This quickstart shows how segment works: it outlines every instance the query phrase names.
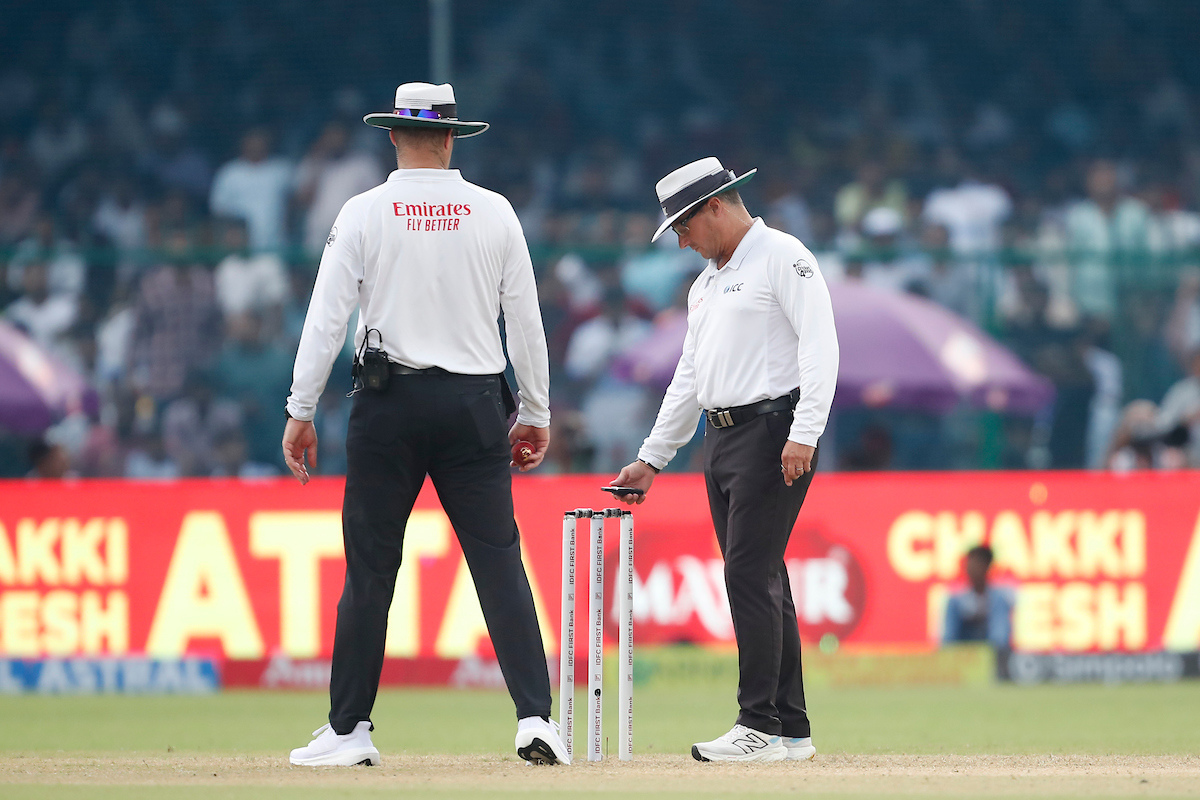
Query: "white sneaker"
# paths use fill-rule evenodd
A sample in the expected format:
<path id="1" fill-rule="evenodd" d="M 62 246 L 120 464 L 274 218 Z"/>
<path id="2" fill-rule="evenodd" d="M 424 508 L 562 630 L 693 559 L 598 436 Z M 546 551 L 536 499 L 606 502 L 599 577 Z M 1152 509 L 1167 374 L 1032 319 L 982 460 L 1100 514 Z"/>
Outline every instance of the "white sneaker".
<path id="1" fill-rule="evenodd" d="M 692 756 L 699 761 L 735 761 L 768 762 L 781 761 L 788 758 L 789 753 L 780 736 L 765 733 L 737 724 L 727 733 L 712 741 L 694 744 L 691 750 Z"/>
<path id="2" fill-rule="evenodd" d="M 814 759 L 816 752 L 816 748 L 812 744 L 811 737 L 783 737 L 782 741 L 788 752 L 787 756 L 787 760 L 810 760 Z"/>
<path id="3" fill-rule="evenodd" d="M 328 723 L 313 732 L 314 739 L 306 746 L 292 750 L 290 754 L 291 765 L 314 766 L 351 766 L 360 764 L 375 765 L 380 764 L 380 755 L 370 738 L 371 722 L 365 720 L 357 723 L 353 731 L 344 735 L 337 734 Z"/>
<path id="4" fill-rule="evenodd" d="M 554 765 L 558 764 L 571 765 L 571 757 L 559 735 L 559 725 L 555 722 L 550 722 L 540 717 L 527 717 L 519 720 L 515 743 L 516 750 L 519 756 L 532 764 L 541 764 Z"/>

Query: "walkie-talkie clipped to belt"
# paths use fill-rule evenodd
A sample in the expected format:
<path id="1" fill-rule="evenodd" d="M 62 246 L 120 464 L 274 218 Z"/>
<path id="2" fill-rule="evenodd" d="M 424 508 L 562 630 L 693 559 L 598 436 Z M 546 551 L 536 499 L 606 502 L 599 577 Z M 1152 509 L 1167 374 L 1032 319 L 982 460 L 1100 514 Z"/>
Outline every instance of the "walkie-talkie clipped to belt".
<path id="1" fill-rule="evenodd" d="M 352 367 L 353 388 L 351 395 L 363 388 L 384 393 L 388 388 L 391 371 L 391 363 L 385 350 L 382 349 L 382 335 L 378 330 L 368 328 L 358 355 Z M 369 340 L 372 330 L 379 338 L 379 348 L 369 347 Z"/>

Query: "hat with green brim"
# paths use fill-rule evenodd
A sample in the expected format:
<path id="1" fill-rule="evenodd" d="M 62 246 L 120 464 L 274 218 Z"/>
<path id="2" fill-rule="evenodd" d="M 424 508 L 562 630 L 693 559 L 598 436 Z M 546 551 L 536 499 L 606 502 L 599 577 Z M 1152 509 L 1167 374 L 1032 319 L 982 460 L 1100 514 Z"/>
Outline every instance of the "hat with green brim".
<path id="1" fill-rule="evenodd" d="M 387 129 L 409 127 L 450 129 L 460 138 L 478 135 L 489 128 L 489 123 L 459 120 L 452 86 L 448 84 L 437 85 L 419 82 L 402 84 L 396 89 L 395 110 L 388 112 L 378 112 L 365 115 L 363 119 L 366 124 Z"/>

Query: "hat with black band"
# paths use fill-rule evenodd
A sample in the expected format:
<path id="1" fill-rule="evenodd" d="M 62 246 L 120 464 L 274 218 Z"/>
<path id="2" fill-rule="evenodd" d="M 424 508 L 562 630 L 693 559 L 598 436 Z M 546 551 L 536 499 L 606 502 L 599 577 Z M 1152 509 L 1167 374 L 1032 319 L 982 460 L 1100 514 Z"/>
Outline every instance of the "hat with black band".
<path id="1" fill-rule="evenodd" d="M 758 170 L 753 169 L 738 177 L 732 170 L 726 170 L 716 157 L 707 157 L 690 163 L 671 172 L 656 184 L 656 191 L 665 219 L 652 237 L 652 242 L 658 240 L 675 221 L 697 205 L 723 192 L 731 190 L 748 182 Z"/>
<path id="2" fill-rule="evenodd" d="M 364 122 L 375 127 L 390 128 L 413 127 L 451 129 L 459 139 L 477 135 L 488 129 L 490 123 L 459 120 L 452 86 L 448 84 L 436 85 L 418 82 L 402 84 L 396 90 L 394 111 L 370 113 L 363 117 Z"/>

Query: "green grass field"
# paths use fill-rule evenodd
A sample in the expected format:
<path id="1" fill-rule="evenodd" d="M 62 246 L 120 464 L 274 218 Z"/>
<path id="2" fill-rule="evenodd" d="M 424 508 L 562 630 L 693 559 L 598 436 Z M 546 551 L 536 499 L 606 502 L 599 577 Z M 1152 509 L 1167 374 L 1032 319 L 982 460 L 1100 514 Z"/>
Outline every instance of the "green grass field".
<path id="1" fill-rule="evenodd" d="M 529 794 L 581 797 L 746 796 L 801 792 L 808 796 L 862 797 L 895 794 L 954 796 L 1200 796 L 1200 683 L 1142 685 L 814 688 L 808 699 L 819 756 L 811 765 L 704 765 L 687 756 L 691 742 L 721 734 L 732 724 L 736 708 L 731 685 L 713 680 L 640 687 L 635 696 L 635 760 L 631 766 L 613 760 L 558 770 L 526 768 L 511 750 L 515 726 L 510 699 L 504 692 L 418 689 L 382 691 L 376 707 L 374 740 L 385 758 L 382 768 L 299 770 L 286 766 L 287 750 L 307 742 L 309 732 L 323 723 L 328 699 L 321 693 L 231 691 L 207 697 L 2 696 L 0 704 L 0 798 L 157 797 L 374 797 L 401 793 L 406 797 L 484 797 Z M 606 708 L 607 731 L 616 750 L 615 707 Z"/>
<path id="2" fill-rule="evenodd" d="M 1078 754 L 1176 755 L 1200 753 L 1200 683 L 1174 685 L 997 687 L 912 687 L 825 689 L 809 699 L 815 742 L 822 754 Z M 0 749 L 6 756 L 23 755 L 126 753 L 247 753 L 285 757 L 290 748 L 307 743 L 309 732 L 324 723 L 328 697 L 318 693 L 230 691 L 209 697 L 24 696 L 0 698 Z M 384 754 L 508 754 L 515 725 L 511 702 L 503 691 L 425 690 L 382 690 L 375 711 L 375 742 Z M 639 691 L 635 698 L 635 744 L 637 753 L 687 753 L 692 742 L 721 734 L 733 723 L 736 709 L 729 687 L 692 687 Z M 606 721 L 615 751 L 615 709 L 606 707 Z"/>

